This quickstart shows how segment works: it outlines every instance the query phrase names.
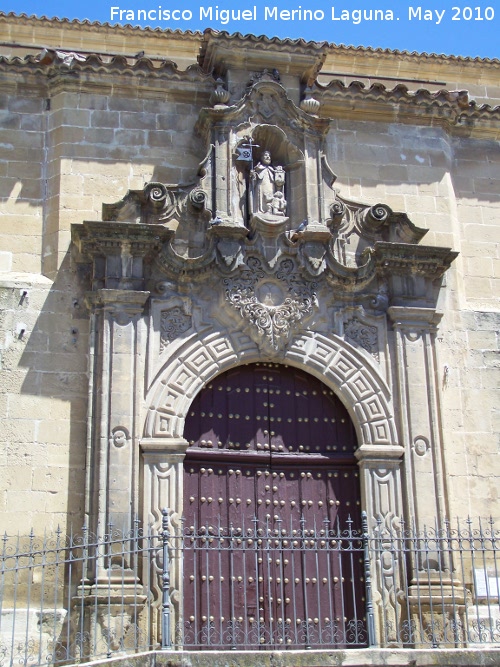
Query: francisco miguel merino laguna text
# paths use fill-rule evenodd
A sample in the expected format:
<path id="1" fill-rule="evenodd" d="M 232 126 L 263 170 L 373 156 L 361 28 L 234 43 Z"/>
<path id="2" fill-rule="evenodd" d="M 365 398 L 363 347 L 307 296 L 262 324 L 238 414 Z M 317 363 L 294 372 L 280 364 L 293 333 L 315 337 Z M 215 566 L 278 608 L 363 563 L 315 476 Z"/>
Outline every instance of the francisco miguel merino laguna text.
<path id="1" fill-rule="evenodd" d="M 127 21 L 191 21 L 196 19 L 216 22 L 225 25 L 231 22 L 246 21 L 255 21 L 259 18 L 268 21 L 323 21 L 328 15 L 321 9 L 303 9 L 300 5 L 295 9 L 281 9 L 277 6 L 266 6 L 260 9 L 260 16 L 258 16 L 258 9 L 255 5 L 246 9 L 222 9 L 217 6 L 200 6 L 198 17 L 194 15 L 193 11 L 186 9 L 157 7 L 149 10 L 141 9 L 137 10 L 123 9 L 118 6 L 110 7 L 110 20 Z M 356 25 L 364 21 L 395 21 L 393 10 L 371 9 L 367 10 L 355 9 L 337 9 L 332 5 L 330 19 L 334 21 L 350 21 Z"/>

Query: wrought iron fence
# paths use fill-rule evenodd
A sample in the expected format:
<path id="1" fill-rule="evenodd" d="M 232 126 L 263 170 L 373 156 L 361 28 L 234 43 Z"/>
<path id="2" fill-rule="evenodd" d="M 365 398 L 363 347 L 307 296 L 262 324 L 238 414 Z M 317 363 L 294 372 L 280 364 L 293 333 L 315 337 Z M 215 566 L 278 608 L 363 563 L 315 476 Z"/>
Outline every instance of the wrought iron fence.
<path id="1" fill-rule="evenodd" d="M 184 612 L 180 635 L 183 646 L 222 648 L 290 647 L 294 648 L 364 646 L 368 643 L 365 588 L 366 567 L 363 532 L 355 529 L 350 519 L 343 528 L 326 519 L 320 523 L 307 523 L 303 517 L 296 524 L 269 517 L 262 522 L 256 518 L 248 525 L 224 527 L 220 525 L 185 527 L 182 548 L 184 555 Z"/>
<path id="2" fill-rule="evenodd" d="M 382 645 L 389 646 L 428 647 L 455 647 L 500 646 L 500 533 L 491 518 L 487 520 L 443 521 L 430 528 L 424 527 L 421 531 L 405 526 L 403 521 L 396 522 L 389 529 L 379 521 L 370 538 L 370 549 L 374 578 L 378 583 L 378 627 Z"/>
<path id="3" fill-rule="evenodd" d="M 394 521 L 389 527 L 380 522 L 368 532 L 365 520 L 362 530 L 354 529 L 351 521 L 343 527 L 325 522 L 309 525 L 302 518 L 297 525 L 255 520 L 247 526 L 171 526 L 165 509 L 161 528 L 143 531 L 137 526 L 125 535 L 110 527 L 103 535 L 93 535 L 87 530 L 65 537 L 59 531 L 52 537 L 3 538 L 0 563 L 0 666 L 83 663 L 98 657 L 156 649 L 336 648 L 369 646 L 438 647 L 500 646 L 500 591 L 499 534 L 492 521 L 450 525 L 446 520 L 440 526 L 419 531 Z"/>
<path id="4" fill-rule="evenodd" d="M 99 656 L 110 656 L 117 652 L 147 649 L 152 645 L 152 613 L 155 594 L 151 577 L 162 570 L 161 555 L 162 537 L 151 532 L 145 534 L 136 526 L 132 532 L 124 534 L 110 526 L 104 535 L 93 535 L 85 527 L 80 534 L 65 536 L 58 530 L 54 536 L 37 537 L 33 532 L 27 538 L 3 536 L 0 564 L 0 665 L 32 665 L 85 662 Z"/>

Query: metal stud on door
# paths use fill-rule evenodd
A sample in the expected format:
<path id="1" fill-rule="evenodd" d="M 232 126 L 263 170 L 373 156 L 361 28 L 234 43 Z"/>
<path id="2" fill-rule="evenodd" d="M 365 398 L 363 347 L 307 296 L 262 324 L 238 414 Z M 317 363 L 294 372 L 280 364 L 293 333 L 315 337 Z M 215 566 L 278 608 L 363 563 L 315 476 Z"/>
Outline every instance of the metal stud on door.
<path id="1" fill-rule="evenodd" d="M 185 528 L 193 535 L 185 542 L 184 565 L 184 642 L 187 648 L 214 647 L 337 646 L 364 645 L 364 602 L 362 598 L 362 557 L 355 531 L 360 527 L 359 479 L 354 457 L 356 441 L 353 425 L 339 399 L 318 380 L 298 370 L 275 364 L 257 364 L 238 368 L 215 379 L 195 398 L 184 432 L 190 443 L 185 461 Z"/>

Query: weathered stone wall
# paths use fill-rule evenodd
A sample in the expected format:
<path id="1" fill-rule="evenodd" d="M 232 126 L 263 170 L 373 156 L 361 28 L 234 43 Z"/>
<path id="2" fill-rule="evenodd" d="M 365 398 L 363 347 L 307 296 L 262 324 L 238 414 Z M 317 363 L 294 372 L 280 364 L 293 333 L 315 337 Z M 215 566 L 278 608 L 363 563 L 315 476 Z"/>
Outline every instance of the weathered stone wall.
<path id="1" fill-rule="evenodd" d="M 0 172 L 1 176 L 0 195 L 2 202 L 0 240 L 0 270 L 4 272 L 12 271 L 17 272 L 39 273 L 41 265 L 41 242 L 42 236 L 45 165 L 46 118 L 44 111 L 45 100 L 39 96 L 29 96 L 23 91 L 18 92 L 15 86 L 9 90 L 2 92 L 0 98 L 1 117 L 0 142 Z"/>
<path id="2" fill-rule="evenodd" d="M 497 141 L 452 138 L 442 129 L 373 123 L 339 121 L 337 129 L 329 135 L 329 159 L 339 177 L 336 186 L 348 196 L 370 202 L 385 201 L 394 209 L 406 211 L 414 223 L 429 230 L 421 243 L 450 247 L 461 252 L 448 272 L 439 307 L 444 314 L 438 336 L 437 354 L 442 403 L 442 425 L 450 516 L 497 514 L 498 492 L 496 479 L 499 445 L 499 343 L 500 317 L 498 299 L 500 293 L 499 270 L 500 210 L 500 147 Z"/>
<path id="3" fill-rule="evenodd" d="M 101 218 L 101 205 L 121 199 L 129 189 L 141 190 L 146 182 L 180 183 L 193 182 L 205 149 L 193 130 L 201 107 L 207 105 L 211 86 L 201 74 L 194 74 L 189 86 L 149 75 L 146 69 L 141 77 L 106 70 L 100 78 L 87 72 L 79 75 L 78 84 L 72 83 L 70 74 L 61 77 L 50 89 L 43 73 L 8 72 L 3 64 L 2 127 L 0 138 L 0 294 L 2 309 L 0 324 L 0 410 L 3 417 L 1 466 L 4 483 L 1 497 L 2 529 L 27 533 L 31 527 L 53 530 L 57 524 L 78 526 L 83 520 L 87 436 L 89 319 L 84 303 L 85 279 L 70 253 L 70 224 Z M 449 247 L 461 253 L 447 274 L 439 308 L 444 312 L 438 337 L 436 370 L 442 398 L 441 422 L 450 515 L 496 515 L 499 436 L 498 331 L 500 220 L 500 149 L 497 139 L 459 137 L 443 127 L 358 119 L 335 120 L 327 140 L 327 159 L 338 177 L 335 186 L 343 196 L 373 204 L 383 201 L 396 211 L 404 211 L 417 226 L 430 229 L 422 243 Z M 490 71 L 480 91 L 472 88 L 470 72 L 461 86 L 462 69 L 448 61 L 445 78 L 493 103 L 500 97 L 497 73 Z M 172 49 L 181 54 L 184 68 L 194 62 L 200 39 L 190 36 L 183 48 L 177 39 Z M 121 52 L 133 53 L 142 42 L 131 40 Z M 429 63 L 428 76 L 439 66 Z M 50 39 L 60 32 L 51 26 Z M 69 38 L 68 49 L 79 46 Z M 422 65 L 413 75 L 423 76 Z M 365 54 L 374 64 L 376 56 Z M 388 75 L 388 65 L 379 74 Z"/>
<path id="4" fill-rule="evenodd" d="M 500 436 L 500 362 L 499 348 L 500 326 L 499 298 L 500 292 L 500 147 L 498 142 L 463 140 L 453 142 L 453 158 L 450 180 L 455 198 L 451 216 L 455 226 L 454 243 L 461 254 L 455 270 L 457 274 L 452 316 L 443 325 L 441 360 L 450 369 L 443 381 L 444 432 L 445 436 L 450 502 L 453 514 L 498 514 L 497 510 L 499 499 L 497 483 Z"/>
<path id="5" fill-rule="evenodd" d="M 201 157 L 193 132 L 198 107 L 190 102 L 173 102 L 153 96 L 149 99 L 138 99 L 135 90 L 113 96 L 61 92 L 46 99 L 46 91 L 5 95 L 0 157 L 2 209 L 0 216 L 0 288 L 2 311 L 0 323 L 1 377 L 1 400 L 5 454 L 0 458 L 4 482 L 1 507 L 3 529 L 28 533 L 32 526 L 53 531 L 58 525 L 77 528 L 83 524 L 87 417 L 89 322 L 84 300 L 85 283 L 70 258 L 70 224 L 100 218 L 102 203 L 119 200 L 129 189 L 142 188 L 147 181 L 191 181 Z"/>

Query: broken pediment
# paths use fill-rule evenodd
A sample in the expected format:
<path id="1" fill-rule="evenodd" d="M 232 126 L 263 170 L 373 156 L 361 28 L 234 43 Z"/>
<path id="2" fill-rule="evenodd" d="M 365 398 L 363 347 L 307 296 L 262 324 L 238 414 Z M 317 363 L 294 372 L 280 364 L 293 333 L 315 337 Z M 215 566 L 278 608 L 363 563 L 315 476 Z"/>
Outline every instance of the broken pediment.
<path id="1" fill-rule="evenodd" d="M 346 199 L 336 193 L 334 202 L 330 206 L 330 217 L 327 221 L 327 225 L 332 232 L 333 240 L 332 246 L 335 259 L 342 265 L 356 267 L 365 265 L 377 242 L 401 243 L 416 244 L 423 238 L 427 230 L 416 227 L 404 213 L 396 213 L 388 206 L 380 203 L 370 206 Z"/>
<path id="2" fill-rule="evenodd" d="M 215 126 L 221 125 L 226 127 L 236 128 L 245 123 L 250 127 L 270 123 L 280 127 L 290 135 L 295 136 L 295 141 L 299 140 L 303 133 L 322 136 L 328 131 L 331 121 L 326 118 L 320 118 L 314 114 L 308 113 L 298 106 L 289 98 L 285 89 L 280 83 L 271 77 L 266 77 L 254 82 L 249 81 L 250 86 L 244 96 L 234 104 L 229 106 L 225 104 L 215 104 L 213 108 L 207 107 L 201 110 L 196 127 L 197 132 L 206 139 L 211 135 Z"/>
<path id="3" fill-rule="evenodd" d="M 447 249 L 417 245 L 427 231 L 415 226 L 404 213 L 393 212 L 387 205 L 379 204 L 372 206 L 348 200 L 335 193 L 325 225 L 311 223 L 306 219 L 293 229 L 288 215 L 276 215 L 260 211 L 248 220 L 250 224 L 213 217 L 213 212 L 207 207 L 208 195 L 199 183 L 190 187 L 170 186 L 155 183 L 146 185 L 143 191 L 130 191 L 121 202 L 103 207 L 103 222 L 84 223 L 84 231 L 75 231 L 82 254 L 103 257 L 112 254 L 116 258 L 108 261 L 123 266 L 134 265 L 133 254 L 149 257 L 154 251 L 156 271 L 172 279 L 199 280 L 202 275 L 215 272 L 226 277 L 246 268 L 248 256 L 258 257 L 267 271 L 273 273 L 284 258 L 293 258 L 304 280 L 323 278 L 336 288 L 339 297 L 353 297 L 376 287 L 381 276 L 395 280 L 397 275 L 413 276 L 416 282 L 424 280 L 425 285 L 411 291 L 412 296 L 422 297 L 432 291 L 431 284 L 443 274 L 456 254 Z M 289 205 L 294 206 L 293 190 Z M 401 283 L 397 291 L 404 290 Z"/>
<path id="4" fill-rule="evenodd" d="M 195 184 L 187 185 L 169 185 L 150 181 L 142 190 L 129 190 L 122 200 L 113 204 L 104 204 L 102 208 L 103 221 L 133 222 L 148 224 L 172 224 L 188 218 L 198 221 L 207 218 L 206 199 L 206 193 Z"/>

